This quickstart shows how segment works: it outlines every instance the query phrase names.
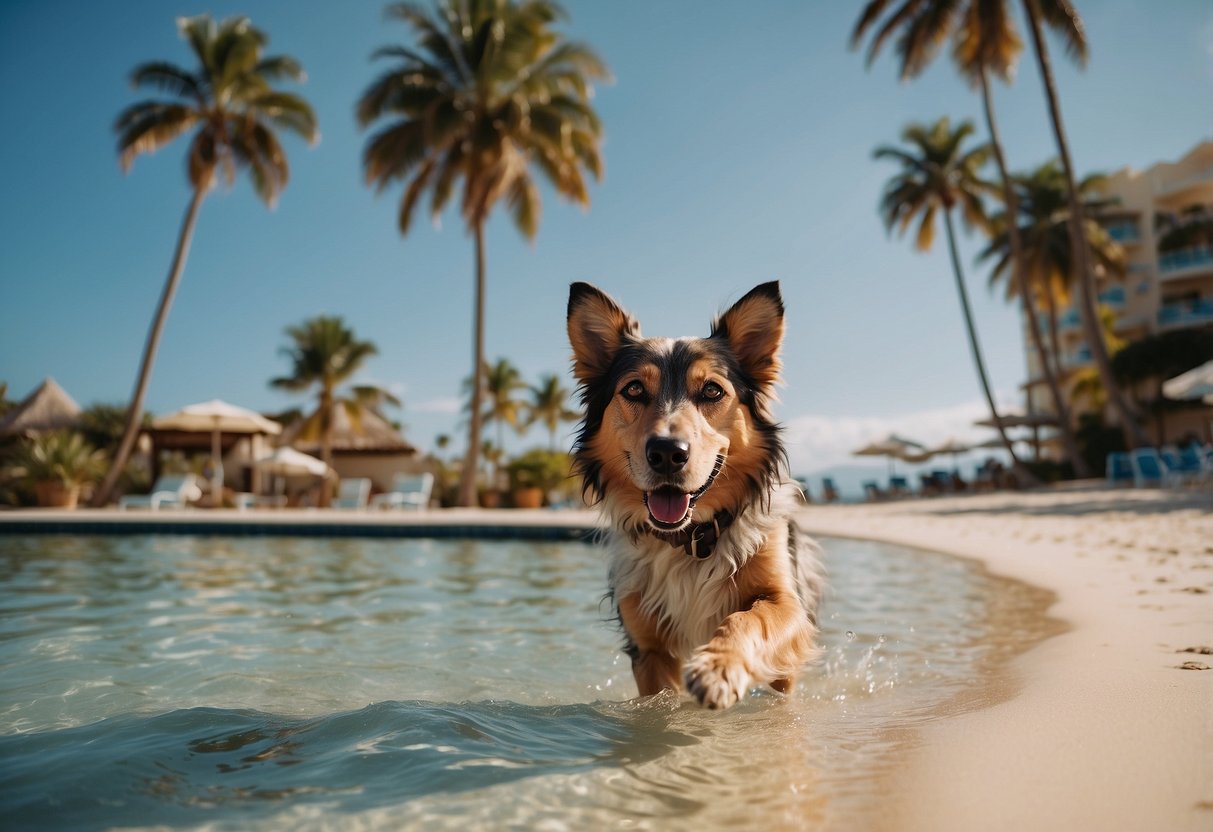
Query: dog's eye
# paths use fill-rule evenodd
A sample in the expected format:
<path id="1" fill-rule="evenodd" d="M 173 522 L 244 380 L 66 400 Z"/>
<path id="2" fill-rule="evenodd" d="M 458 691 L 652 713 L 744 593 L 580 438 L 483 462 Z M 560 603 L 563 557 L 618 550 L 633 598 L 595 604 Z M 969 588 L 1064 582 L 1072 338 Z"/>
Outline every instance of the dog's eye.
<path id="1" fill-rule="evenodd" d="M 647 394 L 643 384 L 639 381 L 632 381 L 625 386 L 621 391 L 621 395 L 627 400 L 635 402 L 642 402 L 646 400 Z"/>
<path id="2" fill-rule="evenodd" d="M 718 384 L 714 382 L 707 382 L 701 390 L 700 396 L 703 400 L 712 402 L 717 401 L 723 398 L 725 394 L 724 389 Z"/>

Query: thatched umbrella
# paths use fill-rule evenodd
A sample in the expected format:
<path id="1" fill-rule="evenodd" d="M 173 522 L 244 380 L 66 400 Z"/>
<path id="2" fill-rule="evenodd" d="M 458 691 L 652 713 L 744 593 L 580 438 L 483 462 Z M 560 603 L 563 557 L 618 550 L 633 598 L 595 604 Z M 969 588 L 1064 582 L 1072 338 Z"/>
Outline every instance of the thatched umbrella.
<path id="1" fill-rule="evenodd" d="M 83 409 L 49 376 L 25 399 L 0 419 L 0 436 L 30 436 L 49 431 L 77 427 Z"/>

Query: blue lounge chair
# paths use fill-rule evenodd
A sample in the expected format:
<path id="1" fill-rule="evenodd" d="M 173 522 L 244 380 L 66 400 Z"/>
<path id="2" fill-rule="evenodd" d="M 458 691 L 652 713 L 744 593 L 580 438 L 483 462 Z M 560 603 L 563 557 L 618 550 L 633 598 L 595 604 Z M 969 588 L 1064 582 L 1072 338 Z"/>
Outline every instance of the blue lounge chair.
<path id="1" fill-rule="evenodd" d="M 405 509 L 424 510 L 429 506 L 434 480 L 434 475 L 428 471 L 417 474 L 398 474 L 394 477 L 391 490 L 375 496 L 371 501 L 372 508 L 389 509 Z"/>
<path id="2" fill-rule="evenodd" d="M 837 501 L 839 497 L 838 491 L 834 481 L 832 478 L 827 477 L 822 479 L 822 487 L 823 499 L 826 503 Z"/>
<path id="3" fill-rule="evenodd" d="M 1109 485 L 1116 486 L 1132 486 L 1135 481 L 1134 469 L 1129 454 L 1122 452 L 1113 452 L 1108 454 L 1106 461 L 1106 479 Z"/>
<path id="4" fill-rule="evenodd" d="M 889 493 L 893 496 L 907 496 L 911 493 L 907 477 L 901 476 L 892 476 L 889 482 Z"/>
<path id="5" fill-rule="evenodd" d="M 1134 484 L 1139 487 L 1155 486 L 1160 487 L 1169 483 L 1171 470 L 1157 448 L 1138 448 L 1129 453 L 1134 475 Z"/>

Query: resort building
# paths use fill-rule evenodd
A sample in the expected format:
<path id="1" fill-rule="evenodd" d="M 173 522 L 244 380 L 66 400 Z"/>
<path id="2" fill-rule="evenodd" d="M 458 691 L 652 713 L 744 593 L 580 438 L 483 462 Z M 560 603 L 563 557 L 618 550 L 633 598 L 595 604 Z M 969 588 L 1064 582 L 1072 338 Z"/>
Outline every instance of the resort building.
<path id="1" fill-rule="evenodd" d="M 1126 167 L 1107 176 L 1100 195 L 1112 202 L 1095 217 L 1123 250 L 1125 267 L 1119 275 L 1097 271 L 1098 297 L 1116 339 L 1130 342 L 1180 329 L 1213 327 L 1213 141 L 1203 141 L 1176 162 L 1158 163 L 1141 172 Z M 1082 388 L 1081 379 L 1095 372 L 1074 300 L 1058 317 L 1056 366 L 1060 366 L 1062 386 L 1075 420 L 1098 405 Z M 1213 407 L 1196 403 L 1191 406 L 1154 409 L 1144 426 L 1158 445 L 1176 441 L 1192 433 L 1209 440 Z M 1035 349 L 1024 322 L 1028 380 L 1024 386 L 1029 414 L 1052 416 L 1054 407 L 1041 368 L 1041 357 Z M 1159 396 L 1158 382 L 1134 392 L 1140 404 L 1147 405 Z M 1041 323 L 1048 343 L 1049 321 L 1042 314 Z M 1109 409 L 1104 418 L 1112 424 L 1116 417 Z"/>

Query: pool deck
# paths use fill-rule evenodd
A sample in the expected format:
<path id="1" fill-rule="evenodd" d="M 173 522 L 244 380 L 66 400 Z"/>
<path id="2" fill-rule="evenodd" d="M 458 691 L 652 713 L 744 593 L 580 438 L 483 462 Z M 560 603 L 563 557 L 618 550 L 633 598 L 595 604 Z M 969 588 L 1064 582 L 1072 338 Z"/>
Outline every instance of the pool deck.
<path id="1" fill-rule="evenodd" d="M 187 509 L 183 510 L 47 509 L 25 509 L 0 512 L 0 534 L 147 534 L 352 537 L 404 537 L 551 540 L 581 540 L 592 536 L 600 527 L 596 510 L 445 509 L 425 511 L 363 511 L 310 509 L 282 510 Z"/>

